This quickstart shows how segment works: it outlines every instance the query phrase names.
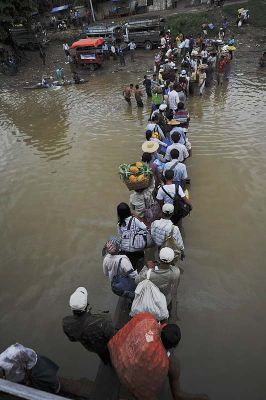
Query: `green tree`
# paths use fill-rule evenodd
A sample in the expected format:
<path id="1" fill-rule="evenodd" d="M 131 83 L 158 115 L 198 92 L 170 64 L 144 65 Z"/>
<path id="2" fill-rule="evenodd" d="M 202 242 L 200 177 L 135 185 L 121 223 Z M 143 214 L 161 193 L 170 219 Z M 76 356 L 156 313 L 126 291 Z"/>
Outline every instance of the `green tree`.
<path id="1" fill-rule="evenodd" d="M 26 25 L 30 21 L 31 13 L 36 10 L 36 4 L 35 0 L 0 0 L 0 39 L 5 39 L 8 35 L 8 29 L 15 24 L 22 24 Z"/>

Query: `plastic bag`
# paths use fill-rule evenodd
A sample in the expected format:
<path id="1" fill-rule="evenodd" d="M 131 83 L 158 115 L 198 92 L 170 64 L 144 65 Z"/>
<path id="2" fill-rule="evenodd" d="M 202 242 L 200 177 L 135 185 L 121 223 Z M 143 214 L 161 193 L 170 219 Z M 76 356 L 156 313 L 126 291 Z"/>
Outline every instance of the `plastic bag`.
<path id="1" fill-rule="evenodd" d="M 110 353 L 112 363 L 118 375 L 120 380 L 137 399 L 146 400 L 157 400 L 159 392 L 167 376 L 169 368 L 169 362 L 166 351 L 161 341 L 160 335 L 162 327 L 150 313 L 141 313 L 132 318 L 124 327 L 117 332 L 109 342 L 108 346 Z"/>
<path id="2" fill-rule="evenodd" d="M 147 273 L 147 277 L 144 281 L 140 282 L 135 290 L 135 297 L 132 306 L 130 314 L 131 318 L 132 317 L 139 313 L 148 312 L 150 313 L 159 321 L 169 318 L 169 313 L 167 308 L 167 304 L 165 295 L 161 292 L 157 286 L 156 286 L 149 280 L 151 272 L 150 268 Z"/>

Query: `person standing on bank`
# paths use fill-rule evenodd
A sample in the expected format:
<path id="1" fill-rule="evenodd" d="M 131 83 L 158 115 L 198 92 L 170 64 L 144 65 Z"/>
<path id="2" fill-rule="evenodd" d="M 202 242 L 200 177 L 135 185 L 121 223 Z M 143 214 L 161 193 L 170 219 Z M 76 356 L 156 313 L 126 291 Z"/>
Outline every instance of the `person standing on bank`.
<path id="1" fill-rule="evenodd" d="M 65 53 L 65 54 L 67 58 L 70 54 L 69 47 L 68 43 L 64 43 L 63 45 L 63 49 Z"/>
<path id="2" fill-rule="evenodd" d="M 120 64 L 121 66 L 125 66 L 126 65 L 125 61 L 124 52 L 121 46 L 119 46 L 117 50 L 118 58 L 119 56 Z"/>
<path id="3" fill-rule="evenodd" d="M 43 63 L 43 66 L 47 65 L 46 64 L 46 54 L 45 50 L 43 46 L 40 46 L 39 51 L 40 57 Z"/>
<path id="4" fill-rule="evenodd" d="M 136 45 L 134 41 L 130 41 L 130 43 L 128 45 L 130 52 L 130 57 L 132 62 L 135 62 L 135 53 Z"/>
<path id="5" fill-rule="evenodd" d="M 105 313 L 93 314 L 91 312 L 91 308 L 88 309 L 88 296 L 87 291 L 84 287 L 80 287 L 70 296 L 69 305 L 74 315 L 65 317 L 62 322 L 63 330 L 71 342 L 80 342 L 88 351 L 96 353 L 100 358 L 104 364 L 108 364 L 110 361 L 110 357 L 107 345 L 108 342 L 115 333 L 111 319 Z"/>

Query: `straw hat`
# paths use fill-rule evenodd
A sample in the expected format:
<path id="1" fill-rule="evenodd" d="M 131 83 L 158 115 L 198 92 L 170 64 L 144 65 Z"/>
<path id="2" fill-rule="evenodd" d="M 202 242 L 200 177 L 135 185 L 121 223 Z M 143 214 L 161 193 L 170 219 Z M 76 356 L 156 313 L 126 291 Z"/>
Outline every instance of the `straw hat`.
<path id="1" fill-rule="evenodd" d="M 202 64 L 200 65 L 199 65 L 198 69 L 204 69 L 208 68 L 208 65 L 206 64 Z"/>
<path id="2" fill-rule="evenodd" d="M 151 141 L 147 141 L 142 144 L 142 151 L 145 153 L 153 153 L 157 151 L 159 147 L 159 144 L 157 142 Z"/>
<path id="3" fill-rule="evenodd" d="M 180 121 L 176 120 L 177 119 L 173 119 L 168 121 L 168 125 L 175 126 L 176 125 L 180 125 Z"/>

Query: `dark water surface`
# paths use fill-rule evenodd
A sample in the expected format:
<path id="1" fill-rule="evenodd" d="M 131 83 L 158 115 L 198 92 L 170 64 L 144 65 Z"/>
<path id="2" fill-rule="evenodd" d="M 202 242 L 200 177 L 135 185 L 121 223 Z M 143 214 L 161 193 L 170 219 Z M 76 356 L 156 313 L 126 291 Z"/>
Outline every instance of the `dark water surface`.
<path id="1" fill-rule="evenodd" d="M 69 313 L 68 304 L 69 295 L 79 286 L 87 287 L 91 304 L 95 310 L 114 310 L 117 301 L 102 273 L 101 250 L 106 238 L 115 232 L 116 217 L 115 210 L 117 203 L 128 200 L 129 194 L 117 174 L 118 163 L 136 161 L 140 155 L 149 108 L 148 103 L 142 111 L 128 108 L 121 95 L 122 82 L 141 80 L 143 73 L 96 74 L 88 85 L 44 91 L 2 90 L 0 94 L 0 288 L 1 292 L 0 303 L 0 351 L 16 340 L 50 357 L 61 366 L 61 375 L 94 379 L 98 364 L 97 357 L 86 352 L 80 345 L 68 342 L 61 329 L 61 318 Z M 182 383 L 185 390 L 207 392 L 213 400 L 265 400 L 266 302 L 266 237 L 265 233 L 266 215 L 266 178 L 265 79 L 253 61 L 236 65 L 228 87 L 211 90 L 202 99 L 192 98 L 189 102 L 191 117 L 190 139 L 193 145 L 193 156 L 187 163 L 192 182 L 190 193 L 194 209 L 192 215 L 184 222 L 186 254 L 185 269 L 179 289 L 179 306 L 178 310 L 183 337 L 179 352 L 182 368 Z"/>

